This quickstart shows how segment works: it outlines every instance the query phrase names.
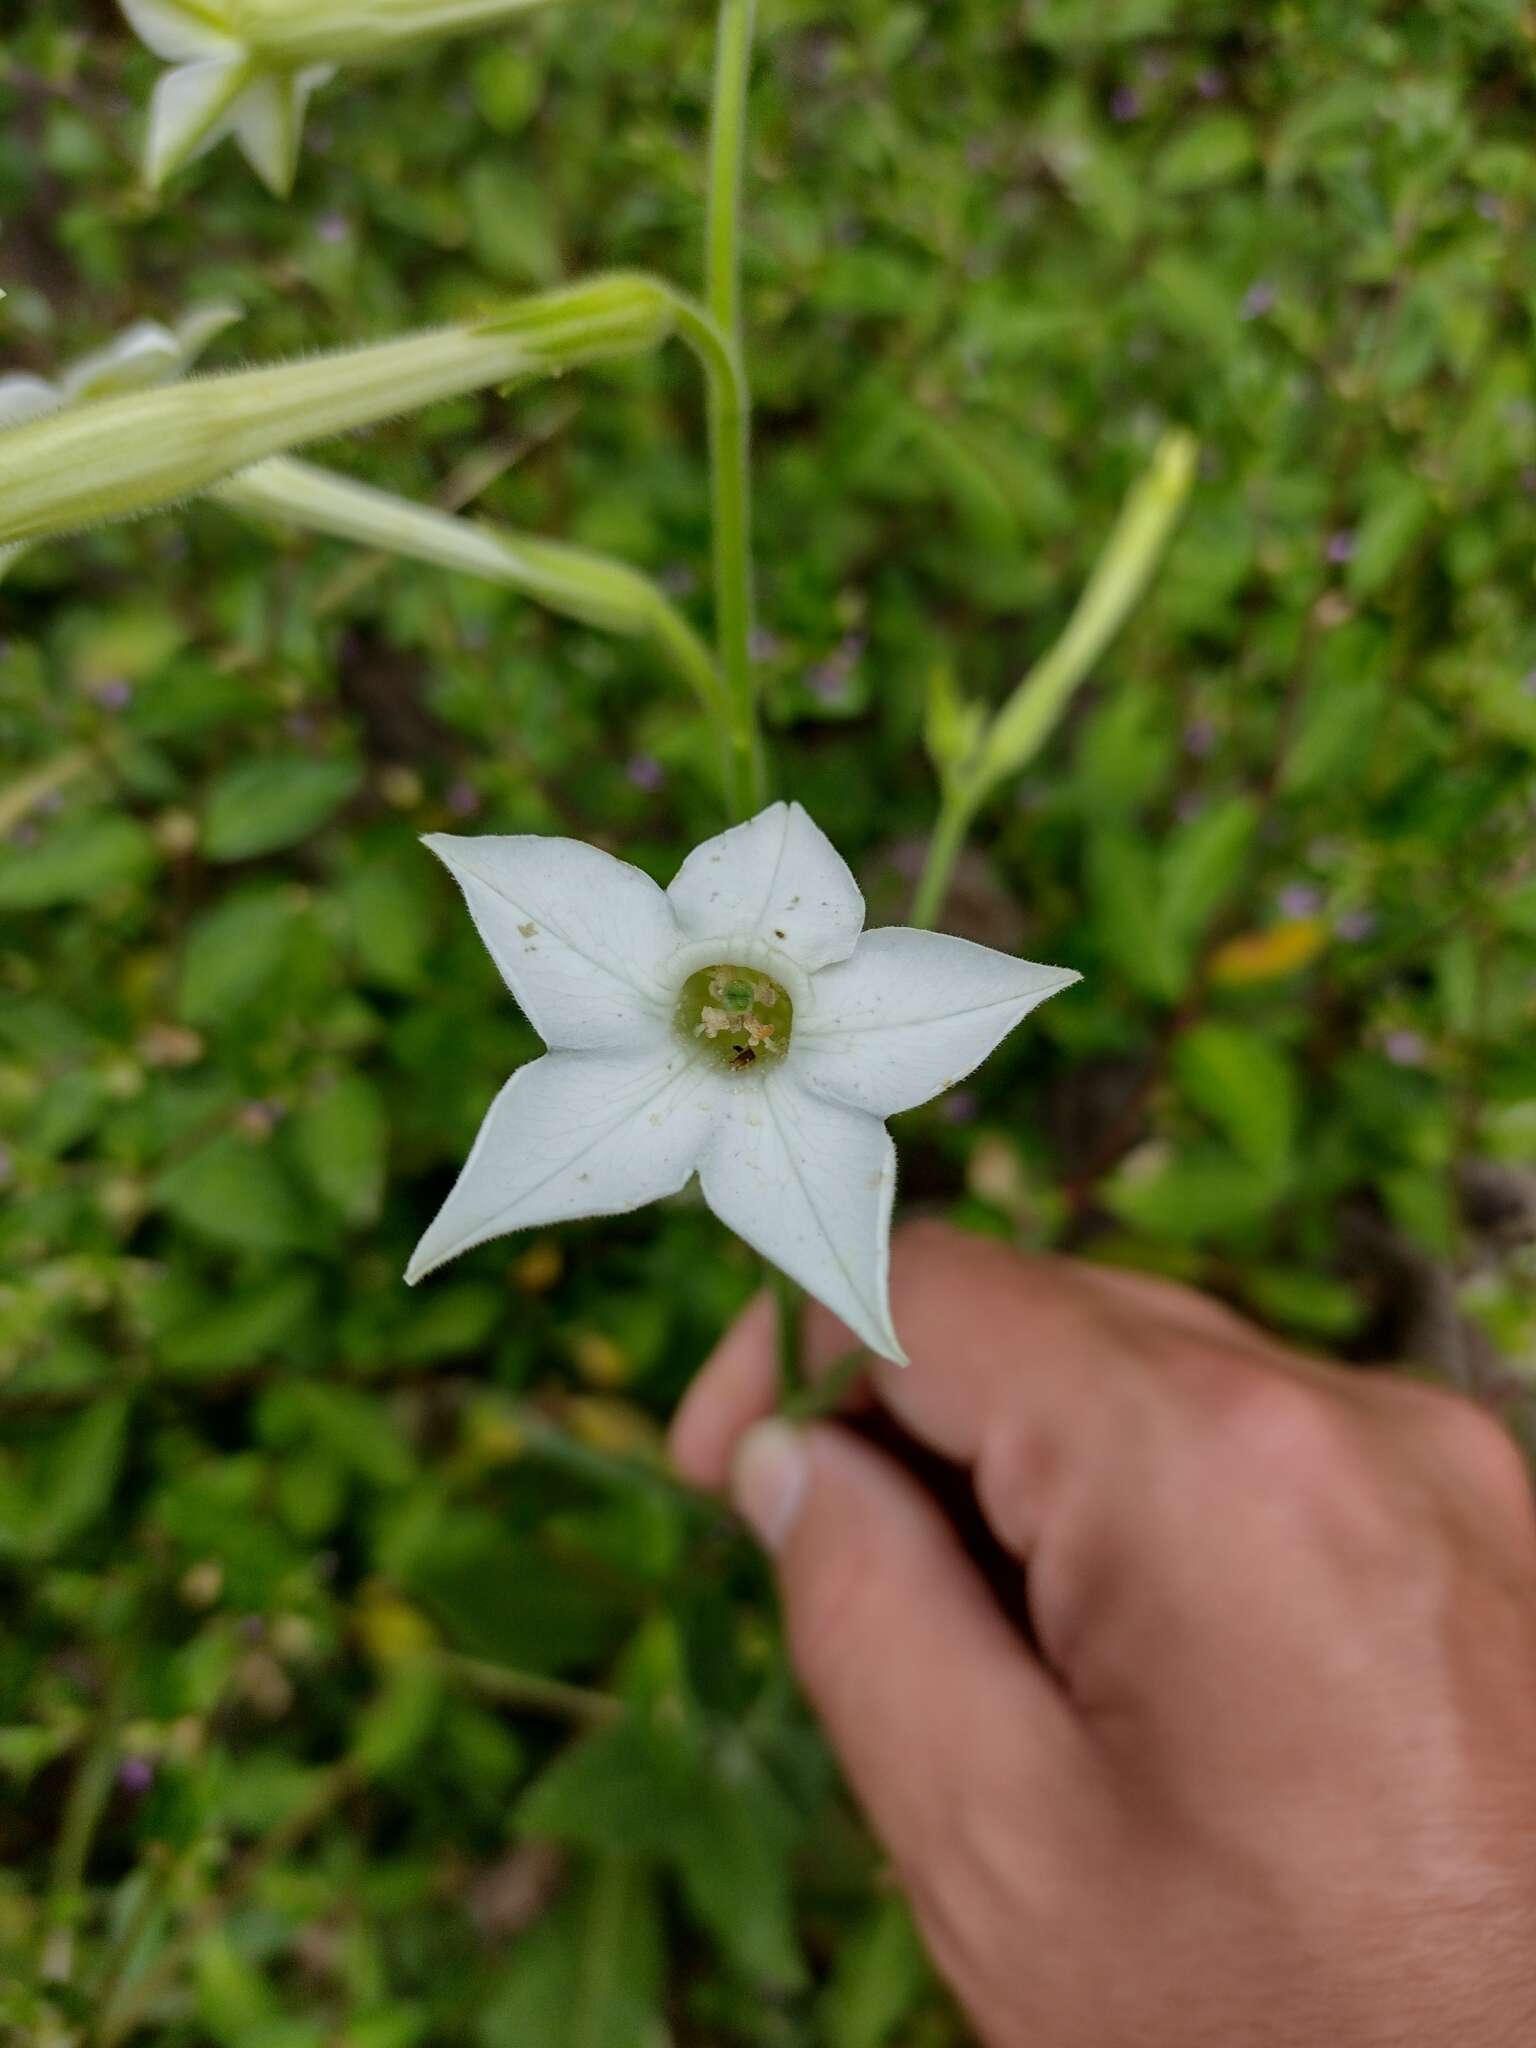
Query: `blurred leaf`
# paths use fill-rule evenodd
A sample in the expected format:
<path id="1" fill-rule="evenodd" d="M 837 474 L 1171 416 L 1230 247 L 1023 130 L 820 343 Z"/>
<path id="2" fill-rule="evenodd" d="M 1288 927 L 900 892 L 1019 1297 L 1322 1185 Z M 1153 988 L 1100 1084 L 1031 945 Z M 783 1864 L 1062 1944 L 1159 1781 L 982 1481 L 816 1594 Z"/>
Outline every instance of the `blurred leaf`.
<path id="1" fill-rule="evenodd" d="M 484 2048 L 644 2048 L 665 2048 L 669 2037 L 659 2005 L 664 1940 L 652 1875 L 632 1858 L 608 1853 L 575 1882 L 553 1910 L 516 1941 L 493 1998 L 479 2024 L 477 2036 Z"/>
<path id="2" fill-rule="evenodd" d="M 386 1163 L 387 1127 L 384 1105 L 374 1084 L 355 1070 L 339 1077 L 299 1107 L 288 1121 L 285 1133 L 294 1159 L 317 1194 L 348 1223 L 358 1227 L 375 1219 L 382 1204 Z"/>
<path id="3" fill-rule="evenodd" d="M 1212 1021 L 1193 1026 L 1175 1044 L 1175 1065 L 1182 1087 L 1193 1102 L 1207 1114 L 1238 1151 L 1260 1170 L 1277 1171 L 1288 1162 L 1294 1138 L 1298 1107 L 1296 1083 L 1291 1063 L 1255 1032 L 1236 1025 Z"/>
<path id="4" fill-rule="evenodd" d="M 287 959 L 297 919 L 303 914 L 304 899 L 291 885 L 239 893 L 226 899 L 191 925 L 184 942 L 179 985 L 179 1013 L 187 1023 L 206 1026 L 220 1022 L 243 1006 L 268 992 Z"/>
<path id="5" fill-rule="evenodd" d="M 194 1312 L 173 1325 L 158 1341 L 159 1362 L 174 1371 L 210 1373 L 237 1369 L 277 1353 L 315 1306 L 319 1290 L 316 1276 L 308 1271 L 290 1269 L 226 1299 L 200 1303 Z"/>
<path id="6" fill-rule="evenodd" d="M 321 760 L 302 755 L 269 755 L 246 761 L 224 771 L 210 789 L 204 812 L 203 845 L 209 860 L 236 861 L 274 852 L 297 843 L 326 823 L 359 786 L 362 774 L 357 762 L 341 759 Z"/>
<path id="7" fill-rule="evenodd" d="M 29 910 L 86 902 L 110 890 L 128 890 L 143 882 L 158 860 L 152 835 L 138 820 L 122 814 L 98 813 L 59 823 L 34 846 L 0 847 L 0 910 Z"/>
<path id="8" fill-rule="evenodd" d="M 13 1534 L 28 1553 L 37 1556 L 52 1556 L 76 1538 L 106 1509 L 118 1481 L 126 1449 L 129 1404 L 125 1395 L 98 1399 L 65 1429 L 54 1445 L 38 1478 L 36 1500 L 26 1528 Z"/>
<path id="9" fill-rule="evenodd" d="M 930 1969 L 907 1904 L 901 1896 L 891 1893 L 877 1902 L 841 1950 L 834 1973 L 818 2004 L 818 2035 L 825 2048 L 886 2048 L 932 1982 Z"/>
<path id="10" fill-rule="evenodd" d="M 1248 171 L 1258 159 L 1254 134 L 1245 118 L 1232 110 L 1207 114 L 1184 128 L 1158 156 L 1155 177 L 1159 190 L 1176 196 L 1230 181 Z"/>
<path id="11" fill-rule="evenodd" d="M 270 1149 L 227 1134 L 214 1138 L 160 1175 L 155 1192 L 166 1209 L 184 1228 L 214 1243 L 245 1249 L 276 1252 L 313 1249 L 313 1216 Z"/>

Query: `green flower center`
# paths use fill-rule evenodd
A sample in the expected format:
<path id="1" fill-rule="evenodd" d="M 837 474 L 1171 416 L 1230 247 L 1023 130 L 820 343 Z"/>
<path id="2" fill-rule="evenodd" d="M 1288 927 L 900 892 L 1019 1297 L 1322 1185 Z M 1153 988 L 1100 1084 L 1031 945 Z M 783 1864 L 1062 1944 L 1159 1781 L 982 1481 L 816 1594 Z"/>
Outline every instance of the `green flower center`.
<path id="1" fill-rule="evenodd" d="M 748 1073 L 780 1060 L 789 1046 L 793 1019 L 793 1006 L 782 987 L 757 969 L 724 963 L 703 968 L 688 977 L 680 992 L 675 1013 L 676 1030 L 688 1045 L 733 1072 Z"/>

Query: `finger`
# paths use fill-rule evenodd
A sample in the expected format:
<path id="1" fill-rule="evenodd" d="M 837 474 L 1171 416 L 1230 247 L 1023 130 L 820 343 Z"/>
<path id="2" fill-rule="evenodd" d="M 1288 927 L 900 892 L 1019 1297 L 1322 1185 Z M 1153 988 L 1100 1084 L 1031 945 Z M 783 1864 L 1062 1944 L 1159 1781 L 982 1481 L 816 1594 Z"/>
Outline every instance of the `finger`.
<path id="1" fill-rule="evenodd" d="M 669 1429 L 669 1455 L 678 1474 L 703 1490 L 720 1491 L 725 1487 L 736 1442 L 752 1423 L 774 1412 L 778 1401 L 777 1306 L 771 1294 L 758 1294 L 721 1340 L 685 1395 Z M 806 1360 L 806 1370 L 813 1378 L 856 1348 L 856 1341 L 834 1317 L 827 1321 L 842 1337 L 837 1349 L 820 1358 Z M 867 1404 L 869 1396 L 864 1380 L 849 1388 L 840 1406 L 845 1410 Z"/>
<path id="2" fill-rule="evenodd" d="M 802 1430 L 772 1419 L 747 1432 L 731 1472 L 733 1498 L 774 1555 L 793 1662 L 874 1824 L 897 1860 L 909 1869 L 942 1853 L 960 1826 L 1017 1799 L 1043 1855 L 1050 1811 L 1086 1790 L 1092 1767 L 1088 1745 L 1055 1683 L 1022 1646 L 928 1494 L 892 1461 L 836 1426 L 821 1424 Z"/>

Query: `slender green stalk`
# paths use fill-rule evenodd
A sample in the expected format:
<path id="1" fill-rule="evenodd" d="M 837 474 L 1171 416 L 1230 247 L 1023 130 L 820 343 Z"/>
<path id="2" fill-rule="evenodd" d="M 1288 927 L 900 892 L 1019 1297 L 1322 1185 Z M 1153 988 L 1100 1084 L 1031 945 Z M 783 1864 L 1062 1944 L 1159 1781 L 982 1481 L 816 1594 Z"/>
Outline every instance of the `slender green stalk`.
<path id="1" fill-rule="evenodd" d="M 42 1920 L 41 1975 L 52 1982 L 67 1982 L 73 1971 L 73 1928 L 91 1847 L 109 1795 L 117 1759 L 120 1709 L 116 1684 L 112 1685 L 103 1701 L 90 1743 L 80 1761 L 67 1798 L 55 1850 Z"/>
<path id="2" fill-rule="evenodd" d="M 1075 695 L 1146 590 L 1175 527 L 1193 480 L 1197 446 L 1190 434 L 1174 429 L 1161 438 L 1146 472 L 1134 486 L 1061 635 L 1023 677 L 963 760 L 943 764 L 941 804 L 911 913 L 911 923 L 928 929 L 937 920 L 972 819 L 1001 783 L 1022 770 L 1037 755 L 1062 718 Z"/>
<path id="3" fill-rule="evenodd" d="M 750 403 L 741 332 L 740 251 L 748 86 L 752 49 L 755 0 L 722 0 L 718 20 L 708 172 L 706 235 L 706 300 L 722 360 L 710 367 L 708 413 L 712 490 L 712 543 L 718 649 L 727 698 L 730 805 L 734 816 L 743 817 L 766 800 L 766 772 L 758 725 L 751 657 L 753 613 L 749 452 Z"/>
<path id="4" fill-rule="evenodd" d="M 779 1411 L 787 1414 L 804 1391 L 805 1381 L 802 1353 L 802 1314 L 806 1300 L 802 1290 L 776 1266 L 765 1262 L 770 1291 L 775 1304 L 775 1334 L 778 1375 Z"/>
<path id="5" fill-rule="evenodd" d="M 295 459 L 275 456 L 215 486 L 211 495 L 239 512 L 274 518 L 362 545 L 497 582 L 519 591 L 559 613 L 617 634 L 648 637 L 699 698 L 706 715 L 720 719 L 724 703 L 714 660 L 697 633 L 656 584 L 636 570 L 591 551 L 482 524 L 411 501 Z"/>
<path id="6" fill-rule="evenodd" d="M 626 1710 L 622 1701 L 614 1696 L 536 1674 L 453 1653 L 444 1653 L 437 1661 L 444 1674 L 499 1704 L 597 1726 L 621 1718 Z"/>

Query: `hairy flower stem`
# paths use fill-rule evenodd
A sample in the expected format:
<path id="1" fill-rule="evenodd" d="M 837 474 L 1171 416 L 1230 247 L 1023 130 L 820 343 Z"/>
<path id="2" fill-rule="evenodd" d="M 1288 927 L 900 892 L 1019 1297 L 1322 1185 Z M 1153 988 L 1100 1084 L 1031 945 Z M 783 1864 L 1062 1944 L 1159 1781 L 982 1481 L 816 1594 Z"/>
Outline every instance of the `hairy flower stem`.
<path id="1" fill-rule="evenodd" d="M 0 546 L 139 515 L 197 493 L 258 461 L 308 441 L 330 438 L 474 389 L 514 384 L 661 345 L 672 331 L 674 298 L 668 287 L 643 275 L 613 274 L 512 303 L 492 315 L 404 338 L 291 363 L 213 375 L 75 406 L 0 433 Z"/>
<path id="2" fill-rule="evenodd" d="M 713 719 L 722 717 L 723 697 L 713 658 L 698 634 L 655 583 L 627 565 L 585 549 L 479 523 L 383 491 L 295 459 L 275 456 L 215 486 L 212 495 L 234 511 L 280 520 L 362 545 L 492 581 L 521 592 L 556 612 L 618 635 L 649 638 Z"/>
<path id="3" fill-rule="evenodd" d="M 750 648 L 753 617 L 749 454 L 750 400 L 743 351 L 740 294 L 741 211 L 748 89 L 755 0 L 720 0 L 709 151 L 706 236 L 706 300 L 721 359 L 704 365 L 709 373 L 708 417 L 712 487 L 712 535 L 718 647 L 726 694 L 729 801 L 733 818 L 746 818 L 767 800 L 766 771 L 759 729 Z"/>

